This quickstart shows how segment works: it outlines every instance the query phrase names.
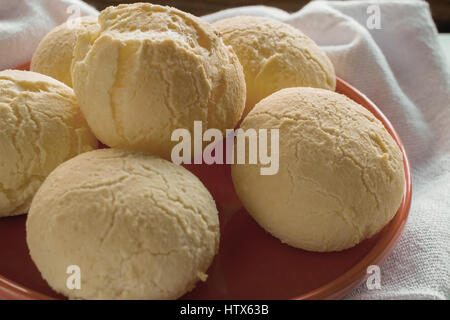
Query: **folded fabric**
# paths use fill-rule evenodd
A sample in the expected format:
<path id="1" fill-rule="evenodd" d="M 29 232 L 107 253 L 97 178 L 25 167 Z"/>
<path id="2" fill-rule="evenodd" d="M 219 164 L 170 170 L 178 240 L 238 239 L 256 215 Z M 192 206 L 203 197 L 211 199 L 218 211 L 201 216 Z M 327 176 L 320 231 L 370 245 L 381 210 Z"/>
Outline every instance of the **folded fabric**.
<path id="1" fill-rule="evenodd" d="M 7 69 L 26 62 L 30 60 L 41 39 L 54 27 L 64 22 L 69 18 L 73 18 L 86 15 L 98 15 L 98 11 L 92 7 L 81 1 L 77 0 L 0 0 L 0 70 Z"/>

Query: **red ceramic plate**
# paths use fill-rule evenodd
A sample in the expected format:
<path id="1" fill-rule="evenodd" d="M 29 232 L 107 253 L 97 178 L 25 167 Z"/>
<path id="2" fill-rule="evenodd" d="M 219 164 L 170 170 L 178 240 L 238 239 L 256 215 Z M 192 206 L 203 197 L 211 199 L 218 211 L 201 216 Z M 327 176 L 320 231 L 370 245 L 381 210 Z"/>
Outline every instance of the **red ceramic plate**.
<path id="1" fill-rule="evenodd" d="M 399 145 L 403 153 L 406 189 L 400 208 L 391 222 L 380 233 L 348 250 L 332 253 L 320 253 L 308 252 L 285 245 L 264 231 L 247 213 L 240 203 L 233 190 L 229 166 L 223 165 L 204 166 L 200 165 L 187 167 L 201 179 L 214 196 L 220 213 L 221 233 L 220 249 L 209 271 L 209 279 L 204 283 L 199 283 L 195 289 L 184 297 L 184 299 L 337 299 L 342 297 L 365 279 L 367 267 L 375 264 L 380 265 L 391 252 L 403 229 L 409 212 L 411 200 L 411 175 L 407 157 L 400 139 L 389 121 L 369 99 L 343 80 L 337 79 L 337 92 L 342 93 L 362 105 L 374 114 L 383 124 Z M 64 298 L 52 290 L 41 277 L 29 256 L 25 238 L 25 215 L 0 219 L 0 298 L 11 299 L 43 299 Z M 25 64 L 17 69 L 28 69 L 29 65 Z"/>

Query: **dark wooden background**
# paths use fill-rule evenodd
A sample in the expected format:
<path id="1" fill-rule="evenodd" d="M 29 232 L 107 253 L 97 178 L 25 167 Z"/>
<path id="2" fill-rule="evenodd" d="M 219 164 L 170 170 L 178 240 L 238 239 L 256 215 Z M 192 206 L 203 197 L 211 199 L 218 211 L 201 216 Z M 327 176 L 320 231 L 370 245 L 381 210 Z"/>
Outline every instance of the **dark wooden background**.
<path id="1" fill-rule="evenodd" d="M 156 1 L 147 1 L 156 4 L 169 5 L 198 16 L 210 13 L 223 9 L 239 6 L 262 4 L 279 8 L 289 12 L 296 11 L 305 5 L 310 0 L 283 0 L 277 1 L 271 0 L 267 1 L 259 0 L 205 0 L 201 1 L 195 0 L 176 0 Z M 450 32 L 450 0 L 429 0 L 433 16 L 440 32 Z M 121 0 L 84 0 L 100 10 L 101 10 L 110 5 L 116 5 L 120 3 L 147 2 L 143 0 L 139 1 Z"/>

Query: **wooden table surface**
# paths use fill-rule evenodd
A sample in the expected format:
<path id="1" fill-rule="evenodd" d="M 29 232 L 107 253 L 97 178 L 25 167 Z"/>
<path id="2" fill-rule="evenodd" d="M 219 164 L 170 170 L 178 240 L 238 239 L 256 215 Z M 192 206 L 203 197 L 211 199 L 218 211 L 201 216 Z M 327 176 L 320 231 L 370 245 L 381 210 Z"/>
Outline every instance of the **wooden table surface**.
<path id="1" fill-rule="evenodd" d="M 309 0 L 285 0 L 277 1 L 273 0 L 269 1 L 253 0 L 248 0 L 244 1 L 240 0 L 205 0 L 201 1 L 193 0 L 187 0 L 145 1 L 102 0 L 84 0 L 100 10 L 110 5 L 116 5 L 120 3 L 146 2 L 150 2 L 154 4 L 168 5 L 193 14 L 199 16 L 207 14 L 224 9 L 239 6 L 264 4 L 265 5 L 281 8 L 287 11 L 295 11 L 299 9 L 309 2 Z"/>
<path id="2" fill-rule="evenodd" d="M 156 1 L 108 0 L 84 0 L 100 10 L 101 10 L 108 6 L 122 3 L 145 2 L 150 2 L 156 4 L 168 5 L 193 14 L 199 16 L 211 13 L 220 10 L 237 6 L 254 5 L 262 4 L 279 8 L 289 12 L 294 12 L 301 8 L 310 1 L 308 0 L 282 0 L 278 1 L 274 0 L 201 0 L 176 0 Z M 430 5 L 434 19 L 440 32 L 450 32 L 450 0 L 428 0 Z"/>

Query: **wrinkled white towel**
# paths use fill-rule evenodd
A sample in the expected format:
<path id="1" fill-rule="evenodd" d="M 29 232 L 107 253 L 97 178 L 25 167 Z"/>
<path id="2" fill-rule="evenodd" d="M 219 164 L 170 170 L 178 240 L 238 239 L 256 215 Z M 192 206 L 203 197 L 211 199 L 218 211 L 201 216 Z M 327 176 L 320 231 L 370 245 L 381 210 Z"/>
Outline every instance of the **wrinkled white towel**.
<path id="1" fill-rule="evenodd" d="M 69 18 L 74 18 L 78 16 L 93 15 L 98 15 L 98 11 L 92 7 L 81 1 L 77 0 L 0 0 L 0 70 L 10 68 L 31 60 L 31 56 L 37 47 L 40 41 L 52 28 L 64 22 Z"/>
<path id="2" fill-rule="evenodd" d="M 430 15 L 428 4 L 422 1 L 360 1 L 330 2 L 313 1 L 297 13 L 289 14 L 281 10 L 262 6 L 242 7 L 222 11 L 203 17 L 209 22 L 226 17 L 238 15 L 258 15 L 270 17 L 286 22 L 300 29 L 318 43 L 327 52 L 334 64 L 338 76 L 352 84 L 372 99 L 391 121 L 401 137 L 410 159 L 413 172 L 413 201 L 410 215 L 401 239 L 391 255 L 381 267 L 381 290 L 368 290 L 364 283 L 346 298 L 355 299 L 450 299 L 450 75 L 448 66 L 437 39 L 437 32 Z M 40 38 L 53 26 L 66 20 L 69 15 L 65 8 L 78 0 L 26 0 L 14 1 L 0 0 L 0 68 L 5 68 L 29 60 Z M 95 14 L 95 10 L 83 4 L 81 14 Z M 379 10 L 380 14 L 379 27 L 374 15 Z"/>

